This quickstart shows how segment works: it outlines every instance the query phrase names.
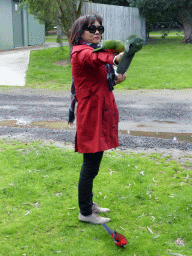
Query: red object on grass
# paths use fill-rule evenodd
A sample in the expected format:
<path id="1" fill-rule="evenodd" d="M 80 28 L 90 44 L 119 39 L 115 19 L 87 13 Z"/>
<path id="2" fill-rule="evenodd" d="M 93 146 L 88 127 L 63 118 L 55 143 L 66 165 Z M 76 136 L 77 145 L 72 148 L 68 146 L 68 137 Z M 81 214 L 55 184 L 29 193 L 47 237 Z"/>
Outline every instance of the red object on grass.
<path id="1" fill-rule="evenodd" d="M 127 240 L 125 236 L 119 233 L 114 230 L 114 231 L 109 228 L 106 224 L 102 224 L 102 225 L 109 234 L 110 234 L 114 241 L 116 245 L 121 246 L 119 247 L 123 247 L 127 244 Z"/>

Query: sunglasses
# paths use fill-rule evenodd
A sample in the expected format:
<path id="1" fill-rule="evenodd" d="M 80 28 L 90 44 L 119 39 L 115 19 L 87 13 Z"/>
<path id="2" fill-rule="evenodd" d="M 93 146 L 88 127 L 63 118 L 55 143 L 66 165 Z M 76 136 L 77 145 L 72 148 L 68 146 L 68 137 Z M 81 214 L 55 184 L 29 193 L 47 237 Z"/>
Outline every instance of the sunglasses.
<path id="1" fill-rule="evenodd" d="M 88 27 L 84 30 L 88 30 L 90 33 L 94 34 L 96 31 L 97 29 L 101 35 L 102 34 L 104 33 L 104 27 L 102 26 L 97 27 L 94 25 L 92 25 Z"/>

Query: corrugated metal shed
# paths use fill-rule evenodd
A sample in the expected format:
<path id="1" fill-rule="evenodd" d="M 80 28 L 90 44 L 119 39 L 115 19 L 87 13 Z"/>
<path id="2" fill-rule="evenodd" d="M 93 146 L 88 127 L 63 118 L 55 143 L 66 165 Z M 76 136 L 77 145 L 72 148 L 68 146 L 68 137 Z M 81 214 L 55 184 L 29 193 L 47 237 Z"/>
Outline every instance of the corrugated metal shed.
<path id="1" fill-rule="evenodd" d="M 0 0 L 0 25 L 1 23 L 0 30 L 0 50 L 5 50 L 10 49 L 32 45 L 45 44 L 45 26 L 38 23 L 38 21 L 24 9 L 19 8 L 19 0 Z"/>

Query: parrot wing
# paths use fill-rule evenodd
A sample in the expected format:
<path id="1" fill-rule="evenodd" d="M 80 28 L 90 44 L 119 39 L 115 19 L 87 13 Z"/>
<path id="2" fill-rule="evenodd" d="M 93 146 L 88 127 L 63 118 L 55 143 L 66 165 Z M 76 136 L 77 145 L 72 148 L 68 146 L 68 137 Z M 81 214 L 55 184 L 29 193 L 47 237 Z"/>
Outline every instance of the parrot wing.
<path id="1" fill-rule="evenodd" d="M 95 49 L 91 52 L 95 52 L 102 51 L 104 50 L 103 47 L 101 47 L 96 49 Z"/>
<path id="2" fill-rule="evenodd" d="M 125 246 L 127 244 L 127 240 L 126 237 L 121 234 L 116 232 L 115 230 L 114 232 L 114 237 L 113 238 L 116 244 L 120 246 Z"/>
<path id="3" fill-rule="evenodd" d="M 106 50 L 112 50 L 109 52 L 114 53 L 119 53 L 124 51 L 125 49 L 124 43 L 122 41 L 118 40 L 107 40 L 102 42 L 102 46 L 98 48 L 93 50 L 93 52 L 96 52 Z"/>

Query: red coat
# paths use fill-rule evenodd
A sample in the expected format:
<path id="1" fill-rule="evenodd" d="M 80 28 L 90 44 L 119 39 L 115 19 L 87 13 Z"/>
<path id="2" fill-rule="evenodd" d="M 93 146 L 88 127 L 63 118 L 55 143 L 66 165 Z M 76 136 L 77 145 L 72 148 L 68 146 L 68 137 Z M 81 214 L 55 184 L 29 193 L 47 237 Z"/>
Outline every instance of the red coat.
<path id="1" fill-rule="evenodd" d="M 74 83 L 77 102 L 76 123 L 76 130 L 75 151 L 82 153 L 93 153 L 107 150 L 111 148 L 119 147 L 118 136 L 118 117 L 119 115 L 113 92 L 110 92 L 108 86 L 105 68 L 104 64 L 113 64 L 114 55 L 107 52 L 97 52 L 93 53 L 93 48 L 88 45 L 78 45 L 73 47 L 71 58 L 71 62 L 72 74 Z"/>

